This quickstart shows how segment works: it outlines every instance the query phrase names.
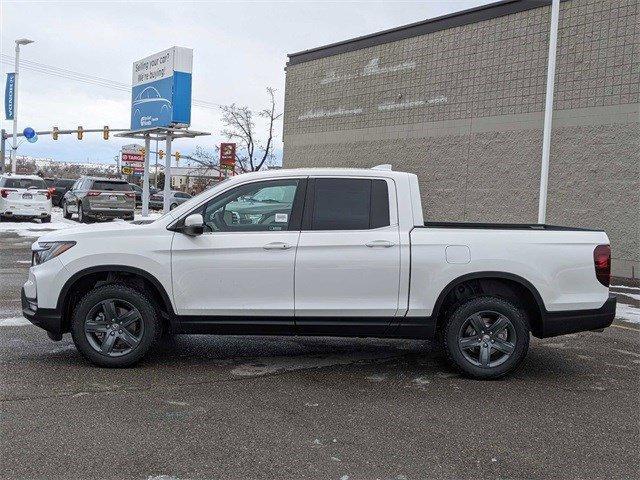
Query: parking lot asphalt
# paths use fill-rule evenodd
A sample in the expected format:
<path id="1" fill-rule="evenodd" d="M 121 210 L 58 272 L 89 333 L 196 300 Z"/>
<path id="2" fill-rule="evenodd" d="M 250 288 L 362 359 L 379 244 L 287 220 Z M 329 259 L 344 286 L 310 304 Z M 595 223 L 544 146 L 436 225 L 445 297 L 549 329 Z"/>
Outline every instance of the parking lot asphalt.
<path id="1" fill-rule="evenodd" d="M 181 336 L 162 344 L 144 363 L 134 368 L 115 370 L 92 367 L 76 351 L 68 334 L 61 342 L 50 342 L 44 332 L 19 320 L 19 288 L 26 278 L 31 239 L 4 232 L 0 236 L 0 325 L 0 478 L 147 479 L 309 479 L 544 478 L 608 479 L 640 478 L 640 329 L 630 324 L 617 324 L 601 333 L 585 333 L 534 341 L 522 368 L 505 380 L 486 382 L 464 379 L 443 364 L 432 343 L 420 341 L 324 338 Z"/>

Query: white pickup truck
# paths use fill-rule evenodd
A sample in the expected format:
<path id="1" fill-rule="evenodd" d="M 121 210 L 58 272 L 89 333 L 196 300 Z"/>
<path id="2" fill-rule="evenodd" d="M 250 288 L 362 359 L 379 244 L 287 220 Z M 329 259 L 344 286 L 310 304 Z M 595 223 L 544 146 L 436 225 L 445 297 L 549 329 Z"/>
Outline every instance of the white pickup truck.
<path id="1" fill-rule="evenodd" d="M 544 337 L 608 327 L 614 319 L 616 300 L 609 292 L 610 244 L 605 232 L 543 225 L 424 223 L 417 176 L 382 168 L 367 170 L 337 169 L 274 170 L 231 177 L 152 222 L 115 223 L 48 233 L 33 244 L 32 267 L 22 292 L 23 314 L 56 341 L 69 331 L 80 353 L 96 364 L 113 367 L 130 365 L 141 359 L 163 332 L 262 335 L 315 335 L 439 339 L 448 360 L 463 373 L 478 378 L 495 378 L 510 372 L 525 358 L 531 336 Z"/>

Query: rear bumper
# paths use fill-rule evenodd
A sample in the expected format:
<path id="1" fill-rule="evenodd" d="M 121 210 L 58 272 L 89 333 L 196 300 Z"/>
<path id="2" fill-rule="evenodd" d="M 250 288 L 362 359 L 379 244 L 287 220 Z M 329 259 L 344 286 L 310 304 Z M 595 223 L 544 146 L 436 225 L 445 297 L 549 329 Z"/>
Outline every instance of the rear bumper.
<path id="1" fill-rule="evenodd" d="M 551 312 L 545 312 L 542 316 L 542 330 L 540 338 L 550 337 L 583 331 L 602 329 L 611 325 L 615 317 L 617 299 L 614 294 L 609 294 L 609 298 L 600 309 Z"/>
<path id="2" fill-rule="evenodd" d="M 44 309 L 38 308 L 36 299 L 29 299 L 26 297 L 24 288 L 23 286 L 21 293 L 22 312 L 25 318 L 26 318 L 33 324 L 56 336 L 62 334 L 62 318 L 59 312 L 54 309 Z"/>
<path id="3" fill-rule="evenodd" d="M 83 211 L 84 215 L 87 217 L 98 219 L 113 219 L 117 218 L 126 219 L 134 219 L 134 209 L 92 209 L 90 208 Z"/>

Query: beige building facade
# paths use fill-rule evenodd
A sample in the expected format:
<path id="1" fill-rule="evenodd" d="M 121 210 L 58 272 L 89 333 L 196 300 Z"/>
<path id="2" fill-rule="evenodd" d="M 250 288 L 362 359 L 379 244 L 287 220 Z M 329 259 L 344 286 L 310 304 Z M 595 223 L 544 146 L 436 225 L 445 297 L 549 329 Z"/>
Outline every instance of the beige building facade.
<path id="1" fill-rule="evenodd" d="M 283 167 L 322 166 L 368 167 L 384 163 L 419 175 L 427 220 L 536 223 L 537 213 L 551 0 L 509 0 L 470 10 L 290 55 L 286 71 Z M 551 154 L 547 223 L 606 229 L 612 241 L 614 276 L 640 279 L 640 0 L 569 0 L 561 2 Z"/>

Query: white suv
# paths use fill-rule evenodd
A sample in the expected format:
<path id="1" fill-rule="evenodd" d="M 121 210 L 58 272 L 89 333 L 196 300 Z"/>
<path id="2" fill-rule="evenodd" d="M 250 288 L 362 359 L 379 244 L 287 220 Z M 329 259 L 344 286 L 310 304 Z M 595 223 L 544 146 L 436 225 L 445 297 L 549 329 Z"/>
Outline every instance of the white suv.
<path id="1" fill-rule="evenodd" d="M 44 223 L 50 222 L 52 205 L 51 194 L 42 178 L 34 175 L 19 175 L 5 174 L 0 177 L 0 221 L 11 218 L 32 219 L 38 218 Z"/>

